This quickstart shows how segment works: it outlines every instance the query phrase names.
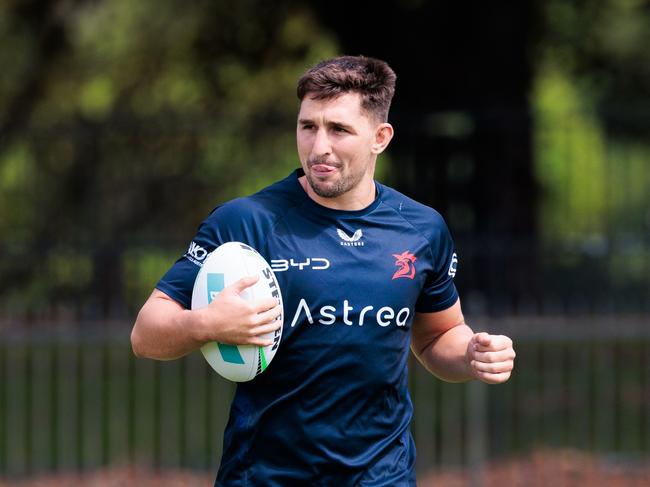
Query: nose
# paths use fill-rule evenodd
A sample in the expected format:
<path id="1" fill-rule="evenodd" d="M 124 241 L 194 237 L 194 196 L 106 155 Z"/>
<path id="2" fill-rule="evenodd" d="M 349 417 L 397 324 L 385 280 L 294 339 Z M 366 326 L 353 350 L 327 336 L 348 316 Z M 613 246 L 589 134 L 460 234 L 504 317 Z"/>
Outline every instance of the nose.
<path id="1" fill-rule="evenodd" d="M 312 150 L 313 155 L 317 156 L 330 155 L 332 150 L 331 145 L 327 131 L 321 128 L 316 132 L 313 145 Z"/>

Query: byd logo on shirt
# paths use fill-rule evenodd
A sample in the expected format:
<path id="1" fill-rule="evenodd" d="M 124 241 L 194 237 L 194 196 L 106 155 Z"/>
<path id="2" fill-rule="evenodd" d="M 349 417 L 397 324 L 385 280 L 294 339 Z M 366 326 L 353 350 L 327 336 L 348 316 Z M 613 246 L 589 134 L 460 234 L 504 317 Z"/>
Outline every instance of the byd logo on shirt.
<path id="1" fill-rule="evenodd" d="M 274 272 L 282 272 L 287 271 L 291 268 L 296 268 L 301 271 L 305 269 L 318 270 L 327 270 L 330 266 L 330 262 L 327 258 L 314 257 L 310 258 L 307 258 L 303 261 L 296 261 L 292 258 L 288 260 L 286 259 L 275 259 L 271 260 L 271 266 Z"/>

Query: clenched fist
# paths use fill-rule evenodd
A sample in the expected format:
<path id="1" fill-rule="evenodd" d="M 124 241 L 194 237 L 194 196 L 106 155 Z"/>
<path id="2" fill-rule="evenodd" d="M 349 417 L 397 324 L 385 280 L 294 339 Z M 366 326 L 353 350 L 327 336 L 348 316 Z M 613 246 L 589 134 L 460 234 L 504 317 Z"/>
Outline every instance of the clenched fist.
<path id="1" fill-rule="evenodd" d="M 514 367 L 514 359 L 516 355 L 514 350 L 512 341 L 509 337 L 501 335 L 491 335 L 485 332 L 474 334 L 468 344 L 466 355 L 472 372 L 477 379 L 490 384 L 497 384 L 502 383 L 508 380 Z"/>

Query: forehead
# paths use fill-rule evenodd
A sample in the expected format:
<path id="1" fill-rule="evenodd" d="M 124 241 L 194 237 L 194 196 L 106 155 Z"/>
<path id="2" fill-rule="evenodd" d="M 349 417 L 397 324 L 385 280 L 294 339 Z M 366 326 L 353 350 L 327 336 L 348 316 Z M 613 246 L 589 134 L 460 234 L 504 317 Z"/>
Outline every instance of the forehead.
<path id="1" fill-rule="evenodd" d="M 350 122 L 356 120 L 369 119 L 361 107 L 361 96 L 356 93 L 345 93 L 334 98 L 320 100 L 311 98 L 308 93 L 301 102 L 300 109 L 299 118 L 312 120 L 321 119 L 328 121 L 346 121 Z"/>

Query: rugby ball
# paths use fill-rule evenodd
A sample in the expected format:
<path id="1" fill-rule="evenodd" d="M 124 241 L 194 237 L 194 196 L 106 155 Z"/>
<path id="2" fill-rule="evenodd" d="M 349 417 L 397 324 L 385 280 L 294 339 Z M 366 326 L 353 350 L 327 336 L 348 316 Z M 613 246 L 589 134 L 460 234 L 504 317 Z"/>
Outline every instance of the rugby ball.
<path id="1" fill-rule="evenodd" d="M 191 308 L 198 309 L 206 306 L 226 287 L 244 277 L 259 275 L 259 280 L 240 294 L 243 299 L 253 302 L 270 297 L 276 298 L 282 309 L 282 296 L 276 277 L 265 259 L 254 248 L 239 242 L 227 242 L 220 246 L 207 256 L 196 278 L 193 289 Z M 201 351 L 206 360 L 215 371 L 228 380 L 239 382 L 249 381 L 264 371 L 275 355 L 280 343 L 282 332 L 282 327 L 266 336 L 274 342 L 266 347 L 251 345 L 236 345 L 208 342 L 201 347 Z M 277 319 L 283 324 L 283 311 Z"/>

